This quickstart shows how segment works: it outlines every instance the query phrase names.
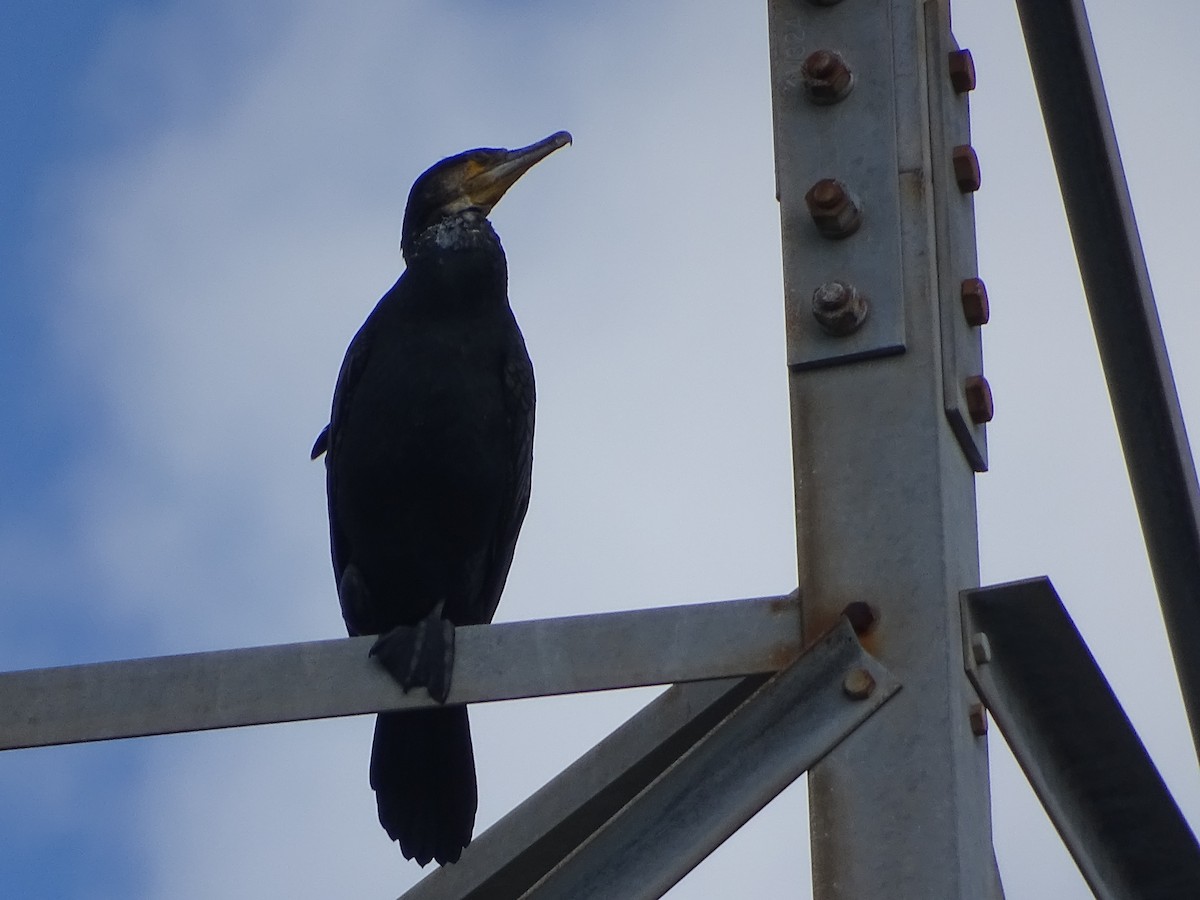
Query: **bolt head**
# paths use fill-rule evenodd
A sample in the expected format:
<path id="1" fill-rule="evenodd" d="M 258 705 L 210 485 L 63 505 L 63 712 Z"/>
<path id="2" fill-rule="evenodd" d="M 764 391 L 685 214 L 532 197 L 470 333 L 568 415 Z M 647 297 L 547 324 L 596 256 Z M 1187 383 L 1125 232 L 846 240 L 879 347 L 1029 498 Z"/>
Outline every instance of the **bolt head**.
<path id="1" fill-rule="evenodd" d="M 979 190 L 981 186 L 981 173 L 977 155 L 970 145 L 960 145 L 953 148 L 952 153 L 952 162 L 955 179 L 960 191 L 964 193 L 972 193 Z"/>
<path id="2" fill-rule="evenodd" d="M 855 700 L 862 700 L 868 698 L 874 691 L 876 683 L 870 672 L 862 668 L 856 668 L 849 671 L 843 680 L 843 688 L 846 695 Z"/>
<path id="3" fill-rule="evenodd" d="M 965 319 L 970 326 L 977 327 L 987 324 L 990 318 L 990 309 L 986 287 L 983 281 L 978 278 L 970 278 L 963 281 L 961 285 L 961 300 Z"/>
<path id="4" fill-rule="evenodd" d="M 844 205 L 848 202 L 848 196 L 844 186 L 836 180 L 827 178 L 816 182 L 807 194 L 811 206 L 823 211 L 835 210 Z"/>
<path id="5" fill-rule="evenodd" d="M 818 50 L 809 55 L 804 64 L 805 69 L 812 77 L 820 79 L 827 79 L 836 73 L 838 66 L 838 55 L 829 50 Z"/>
<path id="6" fill-rule="evenodd" d="M 836 103 L 848 95 L 853 85 L 853 76 L 843 57 L 833 50 L 821 49 L 810 54 L 801 66 L 801 75 L 806 93 L 812 102 L 824 105 Z"/>
<path id="7" fill-rule="evenodd" d="M 813 316 L 820 326 L 831 336 L 840 337 L 849 335 L 859 329 L 867 317 L 868 309 L 867 301 L 853 285 L 843 281 L 835 280 L 821 285 L 814 290 L 812 301 Z"/>
<path id="8" fill-rule="evenodd" d="M 982 665 L 990 662 L 992 658 L 992 653 L 989 640 L 986 634 L 982 632 L 975 632 L 971 638 L 971 651 L 974 662 L 978 665 Z"/>
<path id="9" fill-rule="evenodd" d="M 975 424 L 984 424 L 991 421 L 994 415 L 994 407 L 991 389 L 986 379 L 981 374 L 968 377 L 964 384 L 964 394 L 968 415 Z"/>
<path id="10" fill-rule="evenodd" d="M 855 232 L 861 224 L 861 212 L 857 202 L 841 182 L 832 178 L 825 178 L 816 182 L 805 195 L 805 201 L 814 223 L 823 237 L 837 239 L 847 237 Z"/>
<path id="11" fill-rule="evenodd" d="M 968 49 L 960 49 L 950 53 L 948 62 L 949 66 L 949 76 L 954 91 L 958 94 L 964 94 L 974 90 L 976 86 L 976 74 L 972 55 Z"/>
<path id="12" fill-rule="evenodd" d="M 975 703 L 970 706 L 969 713 L 969 720 L 972 733 L 976 736 L 983 736 L 987 734 L 989 722 L 986 709 L 982 703 Z"/>

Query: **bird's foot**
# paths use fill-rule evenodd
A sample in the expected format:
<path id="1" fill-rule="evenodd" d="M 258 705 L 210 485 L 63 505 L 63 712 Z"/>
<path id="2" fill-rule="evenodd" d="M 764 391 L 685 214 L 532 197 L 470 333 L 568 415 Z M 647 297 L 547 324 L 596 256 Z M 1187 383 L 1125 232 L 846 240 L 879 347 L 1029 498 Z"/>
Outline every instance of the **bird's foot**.
<path id="1" fill-rule="evenodd" d="M 455 634 L 454 624 L 442 617 L 443 604 L 439 602 L 432 612 L 414 626 L 400 626 L 380 635 L 370 652 L 399 684 L 406 693 L 414 687 L 424 686 L 437 702 L 444 703 L 449 693 L 454 656 Z"/>

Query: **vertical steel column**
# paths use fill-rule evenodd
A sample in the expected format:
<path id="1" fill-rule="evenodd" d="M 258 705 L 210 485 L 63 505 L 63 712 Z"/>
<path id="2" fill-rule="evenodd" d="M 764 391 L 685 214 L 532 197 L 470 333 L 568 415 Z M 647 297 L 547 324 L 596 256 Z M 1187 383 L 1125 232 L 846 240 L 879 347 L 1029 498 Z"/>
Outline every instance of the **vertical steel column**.
<path id="1" fill-rule="evenodd" d="M 850 601 L 866 600 L 876 607 L 879 622 L 863 644 L 898 676 L 905 688 L 809 774 L 814 887 L 816 900 L 942 900 L 1001 896 L 991 843 L 986 740 L 972 731 L 970 710 L 979 701 L 964 672 L 958 591 L 979 584 L 973 471 L 985 465 L 982 424 L 990 415 L 990 398 L 980 376 L 979 317 L 965 314 L 960 286 L 976 278 L 970 200 L 979 171 L 965 143 L 966 85 L 960 70 L 951 80 L 949 14 L 947 0 L 768 0 L 778 193 L 781 204 L 800 576 L 807 634 L 821 634 Z"/>

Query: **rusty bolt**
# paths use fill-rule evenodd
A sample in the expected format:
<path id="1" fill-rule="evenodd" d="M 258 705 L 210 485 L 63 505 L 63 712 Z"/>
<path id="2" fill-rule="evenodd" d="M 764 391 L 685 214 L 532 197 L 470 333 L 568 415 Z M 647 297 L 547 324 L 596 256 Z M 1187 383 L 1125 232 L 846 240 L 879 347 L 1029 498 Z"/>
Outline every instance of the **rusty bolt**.
<path id="1" fill-rule="evenodd" d="M 976 736 L 983 736 L 987 734 L 988 728 L 988 719 L 987 712 L 982 703 L 973 703 L 969 709 L 969 720 L 972 733 Z"/>
<path id="2" fill-rule="evenodd" d="M 870 696 L 876 685 L 875 679 L 870 672 L 862 668 L 855 668 L 849 671 L 843 680 L 843 689 L 847 696 L 856 700 L 863 700 Z"/>
<path id="3" fill-rule="evenodd" d="M 992 653 L 989 640 L 985 632 L 977 632 L 972 635 L 970 644 L 973 659 L 976 664 L 980 665 L 985 664 L 990 662 L 992 658 Z"/>
<path id="4" fill-rule="evenodd" d="M 856 331 L 866 319 L 868 310 L 867 301 L 853 285 L 843 281 L 837 280 L 822 284 L 814 290 L 812 301 L 813 316 L 824 331 L 833 336 L 846 336 Z"/>
<path id="5" fill-rule="evenodd" d="M 844 186 L 838 180 L 826 178 L 819 181 L 811 188 L 806 197 L 810 207 L 825 211 L 835 209 L 847 202 L 848 196 Z"/>
<path id="6" fill-rule="evenodd" d="M 961 299 L 964 315 L 968 324 L 973 327 L 978 327 L 987 323 L 990 318 L 990 309 L 986 287 L 983 281 L 978 278 L 970 278 L 963 281 L 961 285 Z"/>
<path id="7" fill-rule="evenodd" d="M 823 105 L 833 104 L 843 99 L 850 91 L 853 85 L 853 76 L 844 59 L 834 51 L 822 49 L 810 54 L 802 64 L 801 73 L 805 90 L 809 98 L 815 103 Z"/>
<path id="8" fill-rule="evenodd" d="M 975 375 L 967 378 L 964 384 L 964 394 L 968 413 L 972 421 L 976 424 L 984 424 L 991 421 L 994 415 L 994 408 L 991 390 L 987 380 L 981 375 Z"/>
<path id="9" fill-rule="evenodd" d="M 878 620 L 877 612 L 872 605 L 864 601 L 853 601 L 844 608 L 842 615 L 847 619 L 857 635 L 865 635 L 873 629 Z"/>
<path id="10" fill-rule="evenodd" d="M 969 50 L 961 49 L 949 53 L 949 76 L 954 91 L 958 94 L 963 94 L 974 90 L 976 86 L 976 74 L 972 56 Z"/>
<path id="11" fill-rule="evenodd" d="M 976 153 L 970 145 L 960 145 L 953 148 L 952 153 L 952 161 L 955 180 L 961 192 L 966 193 L 971 193 L 979 190 L 981 185 L 981 173 L 978 159 Z"/>
<path id="12" fill-rule="evenodd" d="M 857 231 L 861 223 L 861 212 L 856 201 L 841 182 L 831 178 L 825 178 L 815 183 L 805 195 L 806 205 L 819 232 L 826 238 L 835 239 L 845 238 Z"/>

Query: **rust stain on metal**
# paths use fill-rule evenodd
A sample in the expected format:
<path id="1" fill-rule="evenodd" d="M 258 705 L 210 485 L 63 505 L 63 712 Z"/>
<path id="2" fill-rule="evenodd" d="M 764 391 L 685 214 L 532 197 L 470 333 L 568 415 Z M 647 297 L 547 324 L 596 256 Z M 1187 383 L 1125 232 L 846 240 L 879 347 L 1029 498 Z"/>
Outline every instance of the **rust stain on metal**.
<path id="1" fill-rule="evenodd" d="M 770 671 L 780 671 L 790 665 L 800 656 L 801 648 L 798 640 L 796 641 L 781 641 L 773 647 L 767 658 Z"/>
<path id="2" fill-rule="evenodd" d="M 839 624 L 842 617 L 841 612 L 820 608 L 822 609 L 806 609 L 804 617 L 805 635 L 804 647 L 810 646 Z"/>
<path id="3" fill-rule="evenodd" d="M 781 639 L 770 648 L 767 660 L 772 670 L 781 670 L 795 661 L 803 650 L 803 624 L 799 606 L 800 595 L 798 589 L 787 596 L 773 598 L 768 605 L 772 614 L 784 619 Z"/>
<path id="4" fill-rule="evenodd" d="M 838 626 L 843 618 L 850 618 L 851 627 L 855 629 L 860 646 L 870 655 L 878 657 L 885 645 L 886 630 L 878 627 L 879 612 L 876 606 L 860 601 L 853 601 L 841 610 L 826 610 L 806 611 L 804 619 L 804 648 L 809 647 L 832 629 Z M 850 607 L 857 607 L 860 603 L 864 606 L 868 606 L 875 620 L 863 633 L 858 632 L 856 621 L 846 610 Z M 857 623 L 862 624 L 865 616 Z M 854 615 L 862 615 L 858 611 Z"/>
<path id="5" fill-rule="evenodd" d="M 769 608 L 773 614 L 782 614 L 794 611 L 798 612 L 799 595 L 799 591 L 794 591 L 788 595 L 772 598 L 769 602 Z"/>

